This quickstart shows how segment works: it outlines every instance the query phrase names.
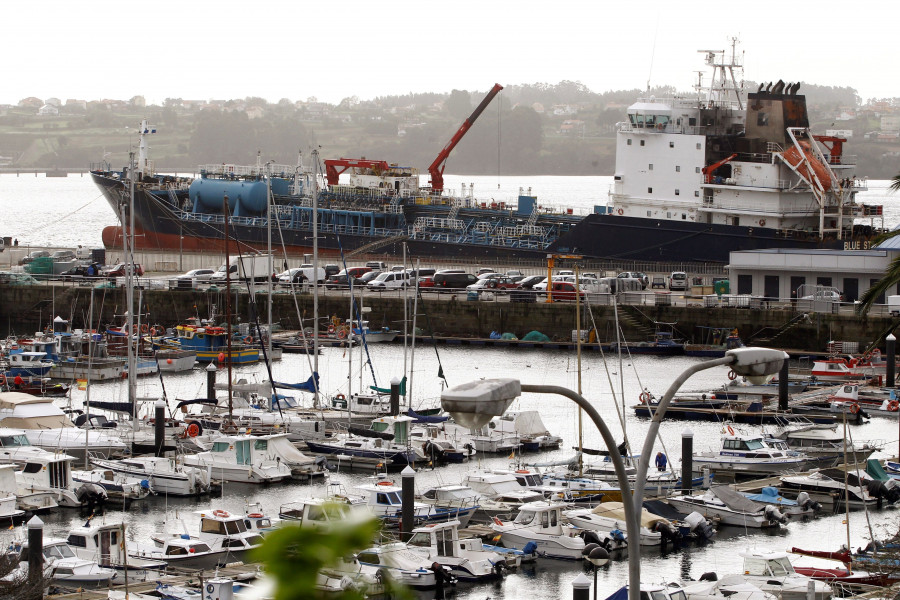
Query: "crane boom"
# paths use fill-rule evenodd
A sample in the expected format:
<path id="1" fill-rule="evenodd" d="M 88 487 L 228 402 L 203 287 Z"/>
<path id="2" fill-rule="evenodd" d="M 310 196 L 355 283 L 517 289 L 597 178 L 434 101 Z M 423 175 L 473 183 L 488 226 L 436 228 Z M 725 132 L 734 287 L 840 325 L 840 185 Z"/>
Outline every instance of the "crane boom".
<path id="1" fill-rule="evenodd" d="M 443 179 L 443 173 L 446 161 L 449 155 L 458 143 L 465 135 L 472 125 L 494 98 L 504 87 L 499 84 L 495 84 L 485 97 L 468 118 L 463 123 L 454 135 L 437 156 L 433 163 L 428 168 L 431 178 L 431 187 L 436 192 L 442 191 L 444 186 Z"/>

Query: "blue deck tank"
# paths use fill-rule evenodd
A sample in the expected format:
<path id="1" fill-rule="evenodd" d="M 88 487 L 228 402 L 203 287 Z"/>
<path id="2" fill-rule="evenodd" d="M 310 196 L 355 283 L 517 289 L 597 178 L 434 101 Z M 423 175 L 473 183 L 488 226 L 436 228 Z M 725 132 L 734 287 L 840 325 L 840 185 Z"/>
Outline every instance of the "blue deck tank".
<path id="1" fill-rule="evenodd" d="M 260 216 L 266 212 L 267 187 L 264 181 L 225 180 L 219 179 L 199 178 L 192 181 L 189 190 L 189 196 L 192 203 L 194 213 L 216 213 L 221 214 L 223 198 L 228 195 L 232 216 L 247 217 Z"/>

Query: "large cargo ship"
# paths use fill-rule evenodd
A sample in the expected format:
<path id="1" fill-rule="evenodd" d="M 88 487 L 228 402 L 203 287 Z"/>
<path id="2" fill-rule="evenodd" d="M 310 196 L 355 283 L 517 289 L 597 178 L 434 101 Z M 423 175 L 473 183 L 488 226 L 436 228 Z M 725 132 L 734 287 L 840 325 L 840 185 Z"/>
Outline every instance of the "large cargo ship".
<path id="1" fill-rule="evenodd" d="M 320 253 L 328 255 L 342 250 L 400 255 L 405 245 L 411 255 L 480 258 L 542 258 L 551 253 L 624 260 L 727 262 L 731 251 L 774 247 L 866 249 L 883 226 L 881 207 L 858 204 L 855 195 L 867 185 L 855 175 L 855 157 L 843 155 L 843 138 L 814 135 L 810 130 L 805 97 L 798 94 L 799 84 L 773 83 L 745 96 L 737 81 L 740 67 L 733 47 L 729 58 L 724 51 L 706 52 L 706 63 L 713 71 L 708 87 L 698 84 L 695 97 L 642 98 L 627 109 L 628 120 L 618 125 L 614 184 L 608 204 L 583 217 L 545 207 L 529 191 L 521 190 L 517 204 L 478 201 L 470 187 L 451 194 L 443 189 L 443 166 L 449 153 L 501 88 L 496 85 L 429 167 L 430 186 L 421 186 L 417 169 L 375 160 L 325 159 L 323 179 L 301 165 L 205 165 L 196 179 L 156 174 L 147 154 L 148 125 L 143 123 L 138 161 L 134 168 L 135 245 L 137 249 L 212 250 L 223 248 L 223 199 L 227 195 L 231 236 L 246 250 L 262 250 L 267 246 L 270 212 L 274 244 L 296 254 L 311 252 L 315 225 Z M 118 215 L 126 215 L 132 177 L 128 170 L 113 171 L 106 165 L 90 172 Z M 121 247 L 122 227 L 107 227 L 102 234 L 106 247 Z"/>

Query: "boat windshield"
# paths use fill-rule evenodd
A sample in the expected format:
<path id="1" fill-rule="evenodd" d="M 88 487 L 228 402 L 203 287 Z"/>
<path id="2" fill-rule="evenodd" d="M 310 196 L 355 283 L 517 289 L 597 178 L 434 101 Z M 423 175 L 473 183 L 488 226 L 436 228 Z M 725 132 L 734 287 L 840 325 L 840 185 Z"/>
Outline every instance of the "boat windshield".
<path id="1" fill-rule="evenodd" d="M 534 521 L 536 513 L 532 511 L 521 511 L 517 517 L 514 522 L 520 525 L 526 525 L 530 524 Z"/>
<path id="2" fill-rule="evenodd" d="M 769 568 L 773 576 L 780 576 L 794 574 L 794 569 L 786 556 L 778 559 L 769 559 L 768 564 Z"/>
<path id="3" fill-rule="evenodd" d="M 429 533 L 423 532 L 418 532 L 413 535 L 407 543 L 409 546 L 430 547 L 431 545 L 431 537 Z"/>
<path id="4" fill-rule="evenodd" d="M 0 447 L 30 446 L 30 443 L 25 434 L 16 434 L 14 435 L 0 436 Z"/>
<path id="5" fill-rule="evenodd" d="M 43 549 L 44 558 L 52 559 L 71 558 L 75 556 L 75 554 L 69 546 L 64 544 L 55 544 L 57 545 L 48 546 Z"/>
<path id="6" fill-rule="evenodd" d="M 750 450 L 755 450 L 763 448 L 764 446 L 761 440 L 746 440 L 745 443 L 746 448 Z"/>

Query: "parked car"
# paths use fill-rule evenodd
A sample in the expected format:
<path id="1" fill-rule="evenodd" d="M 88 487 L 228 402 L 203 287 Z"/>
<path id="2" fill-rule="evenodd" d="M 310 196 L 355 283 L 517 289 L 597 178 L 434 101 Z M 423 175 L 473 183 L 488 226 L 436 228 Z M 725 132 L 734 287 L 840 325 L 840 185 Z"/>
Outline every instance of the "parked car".
<path id="1" fill-rule="evenodd" d="M 366 285 L 373 280 L 383 272 L 379 270 L 373 270 L 363 274 L 359 277 L 358 282 L 361 285 Z"/>
<path id="2" fill-rule="evenodd" d="M 486 268 L 481 268 L 476 271 L 476 276 L 480 276 L 484 274 L 491 273 L 496 273 L 495 269 L 484 267 Z"/>
<path id="3" fill-rule="evenodd" d="M 60 273 L 59 276 L 62 279 L 71 279 L 82 278 L 101 277 L 103 269 L 101 264 L 93 263 L 88 265 L 78 265 Z"/>
<path id="4" fill-rule="evenodd" d="M 496 278 L 482 278 L 471 284 L 466 287 L 467 291 L 474 291 L 478 292 L 487 291 L 495 291 L 499 293 L 504 293 L 511 289 L 515 288 L 517 286 L 507 277 L 503 276 Z"/>
<path id="5" fill-rule="evenodd" d="M 51 256 L 54 262 L 63 262 L 76 260 L 76 253 L 72 250 L 59 250 L 52 253 Z"/>
<path id="6" fill-rule="evenodd" d="M 475 275 L 457 270 L 448 270 L 435 273 L 434 280 L 435 287 L 441 290 L 454 291 L 464 290 L 468 286 L 479 280 Z"/>
<path id="7" fill-rule="evenodd" d="M 678 290 L 683 291 L 687 289 L 687 284 L 688 280 L 686 272 L 675 271 L 670 274 L 668 286 L 670 290 Z"/>
<path id="8" fill-rule="evenodd" d="M 512 278 L 513 277 L 524 277 L 524 275 L 521 271 L 517 270 L 506 270 L 505 275 Z"/>
<path id="9" fill-rule="evenodd" d="M 339 273 L 343 270 L 338 265 L 334 264 L 326 264 L 324 268 L 326 279 L 331 276 Z"/>
<path id="10" fill-rule="evenodd" d="M 562 281 L 553 281 L 552 286 L 552 297 L 554 301 L 569 301 L 574 302 L 576 299 L 576 287 L 574 283 Z M 584 291 L 579 291 L 582 303 L 584 301 L 586 295 Z"/>
<path id="11" fill-rule="evenodd" d="M 399 272 L 388 272 L 382 273 L 373 280 L 368 282 L 367 289 L 375 291 L 384 291 L 394 289 L 404 289 L 409 283 L 409 275 L 404 271 Z"/>
<path id="12" fill-rule="evenodd" d="M 545 276 L 537 275 L 528 276 L 517 282 L 518 287 L 524 289 L 532 289 L 534 285 L 544 281 L 546 278 Z"/>
<path id="13" fill-rule="evenodd" d="M 667 287 L 666 278 L 662 276 L 654 276 L 651 281 L 651 289 L 655 289 L 659 288 L 664 289 Z"/>
<path id="14" fill-rule="evenodd" d="M 407 269 L 411 281 L 427 276 L 433 276 L 436 272 L 436 270 L 432 268 L 422 268 L 418 269 Z"/>
<path id="15" fill-rule="evenodd" d="M 624 279 L 635 279 L 641 282 L 641 289 L 645 289 L 649 284 L 649 278 L 645 273 L 641 272 L 630 272 L 626 271 L 618 274 L 617 277 Z"/>
<path id="16" fill-rule="evenodd" d="M 387 263 L 380 261 L 371 261 L 367 262 L 365 266 L 370 268 L 370 269 L 379 271 L 383 271 L 387 270 Z"/>
<path id="17" fill-rule="evenodd" d="M 22 259 L 21 264 L 23 265 L 28 264 L 32 262 L 38 258 L 44 258 L 50 256 L 50 252 L 45 250 L 37 250 L 30 252 L 27 256 Z"/>
<path id="18" fill-rule="evenodd" d="M 216 271 L 208 268 L 191 269 L 185 273 L 168 280 L 168 285 L 169 289 L 194 289 L 200 284 L 209 283 L 212 276 Z"/>
<path id="19" fill-rule="evenodd" d="M 373 270 L 372 268 L 365 266 L 361 267 L 350 267 L 340 271 L 337 273 L 338 275 L 347 274 L 357 279 L 368 273 Z"/>
<path id="20" fill-rule="evenodd" d="M 420 288 L 433 288 L 435 285 L 434 276 L 423 276 L 418 278 L 416 285 Z"/>
<path id="21" fill-rule="evenodd" d="M 291 286 L 292 284 L 301 284 L 314 278 L 314 270 L 312 264 L 304 264 L 299 267 L 289 269 L 278 275 L 278 284 L 284 286 Z M 324 269 L 320 267 L 318 270 L 317 282 L 324 282 L 326 278 Z"/>
<path id="22" fill-rule="evenodd" d="M 372 270 L 367 267 L 350 267 L 328 277 L 325 282 L 326 289 L 349 288 L 351 281 L 354 286 L 365 285 L 360 278 Z"/>
<path id="23" fill-rule="evenodd" d="M 110 278 L 117 277 L 124 277 L 126 274 L 126 263 L 118 263 L 110 267 L 103 271 L 102 275 Z M 144 271 L 141 265 L 137 263 L 133 263 L 133 270 L 132 268 L 133 275 L 139 277 L 144 275 Z"/>

